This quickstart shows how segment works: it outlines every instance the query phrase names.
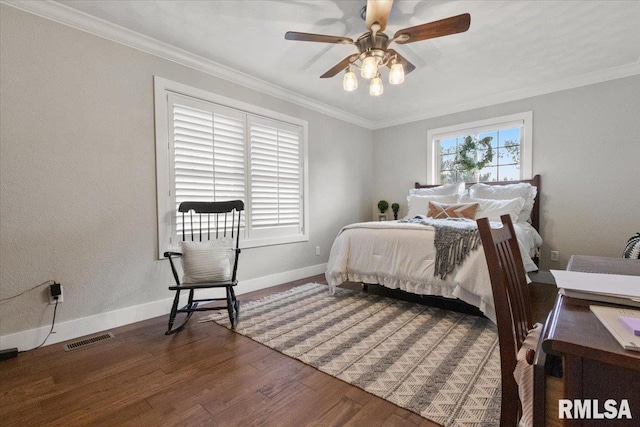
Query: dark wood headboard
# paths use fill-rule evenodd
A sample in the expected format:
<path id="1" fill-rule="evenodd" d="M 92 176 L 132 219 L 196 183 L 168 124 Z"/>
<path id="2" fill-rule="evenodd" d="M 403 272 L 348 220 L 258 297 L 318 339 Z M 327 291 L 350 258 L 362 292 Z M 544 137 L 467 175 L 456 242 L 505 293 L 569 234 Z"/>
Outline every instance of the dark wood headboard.
<path id="1" fill-rule="evenodd" d="M 536 175 L 531 179 L 527 180 L 509 181 L 483 182 L 483 184 L 490 185 L 503 185 L 519 183 L 529 183 L 537 188 L 537 192 L 536 196 L 534 200 L 534 204 L 531 216 L 531 223 L 534 228 L 539 232 L 540 231 L 539 227 L 540 211 L 539 204 L 541 191 L 540 182 L 540 175 Z M 441 184 L 431 185 L 424 185 L 417 182 L 416 181 L 415 186 L 416 189 L 421 188 L 431 188 L 439 186 Z M 476 183 L 466 183 L 466 186 L 468 187 Z"/>

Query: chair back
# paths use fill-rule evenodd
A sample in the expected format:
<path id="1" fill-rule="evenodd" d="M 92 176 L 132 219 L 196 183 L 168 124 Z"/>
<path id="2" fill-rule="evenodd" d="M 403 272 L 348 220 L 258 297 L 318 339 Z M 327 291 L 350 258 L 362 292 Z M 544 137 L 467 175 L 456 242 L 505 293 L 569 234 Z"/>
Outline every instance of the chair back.
<path id="1" fill-rule="evenodd" d="M 517 361 L 517 354 L 527 336 L 529 330 L 533 328 L 529 294 L 527 283 L 526 274 L 512 221 L 510 215 L 502 215 L 502 228 L 491 228 L 488 218 L 477 219 L 478 227 L 487 263 L 492 287 L 498 332 L 501 362 L 502 391 L 501 426 L 513 426 L 517 425 L 520 412 L 520 403 L 518 397 L 518 387 L 513 375 Z"/>
<path id="2" fill-rule="evenodd" d="M 206 202 L 194 202 L 188 201 L 180 203 L 178 210 L 181 221 L 176 221 L 179 226 L 178 234 L 182 241 L 210 241 L 225 238 L 231 238 L 236 253 L 232 273 L 232 281 L 235 281 L 239 251 L 239 244 L 242 215 L 244 208 L 244 203 L 240 200 L 234 200 L 230 201 Z"/>

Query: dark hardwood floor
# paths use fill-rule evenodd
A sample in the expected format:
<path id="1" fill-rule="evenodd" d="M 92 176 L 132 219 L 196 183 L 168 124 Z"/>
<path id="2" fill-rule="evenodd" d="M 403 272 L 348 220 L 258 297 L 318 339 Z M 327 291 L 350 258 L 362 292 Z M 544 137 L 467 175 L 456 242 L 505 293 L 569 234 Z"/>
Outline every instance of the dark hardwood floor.
<path id="1" fill-rule="evenodd" d="M 0 425 L 5 426 L 85 425 L 100 426 L 209 425 L 224 426 L 264 425 L 283 426 L 316 425 L 320 426 L 343 425 L 438 426 L 432 422 L 246 338 L 212 322 L 197 323 L 197 313 L 181 332 L 165 337 L 167 315 L 110 330 L 116 337 L 68 352 L 63 349 L 63 342 L 20 354 L 16 359 L 0 362 Z M 317 276 L 240 296 L 243 303 L 313 281 L 325 283 L 323 276 Z M 348 287 L 359 290 L 360 284 L 350 283 Z M 370 292 L 385 292 L 371 286 Z"/>

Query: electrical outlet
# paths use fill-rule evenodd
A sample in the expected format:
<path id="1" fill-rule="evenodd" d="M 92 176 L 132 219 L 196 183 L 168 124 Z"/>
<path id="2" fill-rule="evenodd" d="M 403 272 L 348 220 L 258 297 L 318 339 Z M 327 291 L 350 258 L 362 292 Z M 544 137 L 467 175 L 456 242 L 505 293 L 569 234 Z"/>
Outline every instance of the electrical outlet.
<path id="1" fill-rule="evenodd" d="M 316 246 L 315 250 L 315 254 L 316 256 L 320 256 L 320 246 Z"/>
<path id="2" fill-rule="evenodd" d="M 550 261 L 558 261 L 559 259 L 559 251 L 551 251 L 550 254 Z"/>
<path id="3" fill-rule="evenodd" d="M 50 290 L 49 295 L 50 293 L 50 305 L 52 304 L 56 304 L 56 300 L 55 296 L 57 295 L 57 302 L 62 304 L 63 300 L 63 286 L 57 283 L 52 284 L 54 285 L 50 285 Z"/>

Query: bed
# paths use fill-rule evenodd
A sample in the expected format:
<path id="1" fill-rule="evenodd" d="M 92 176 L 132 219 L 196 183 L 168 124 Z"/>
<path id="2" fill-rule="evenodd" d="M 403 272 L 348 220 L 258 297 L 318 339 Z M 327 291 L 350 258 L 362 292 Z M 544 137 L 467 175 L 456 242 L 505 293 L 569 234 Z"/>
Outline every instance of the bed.
<path id="1" fill-rule="evenodd" d="M 431 218 L 416 217 L 416 212 L 424 212 L 426 200 L 432 208 L 434 200 L 464 203 L 479 203 L 474 219 L 487 215 L 492 222 L 500 220 L 496 213 L 508 212 L 512 216 L 526 271 L 537 271 L 537 250 L 543 242 L 538 232 L 539 222 L 540 176 L 536 175 L 532 180 L 459 185 L 455 194 L 438 194 L 439 191 L 452 192 L 451 187 L 415 184 L 408 197 L 409 213 L 402 221 L 376 221 L 352 224 L 345 227 L 340 231 L 332 246 L 325 275 L 331 292 L 345 282 L 360 282 L 364 284 L 375 284 L 416 294 L 458 299 L 477 308 L 495 323 L 495 312 L 488 270 L 481 244 L 477 249 L 468 251 L 462 262 L 442 277 L 441 271 L 435 275 L 437 252 L 434 245 L 437 226 Z M 463 219 L 470 227 L 475 226 L 475 221 Z M 497 205 L 505 209 L 492 210 Z M 508 198 L 520 193 L 522 197 Z M 456 220 L 444 220 L 440 222 L 452 222 Z"/>

